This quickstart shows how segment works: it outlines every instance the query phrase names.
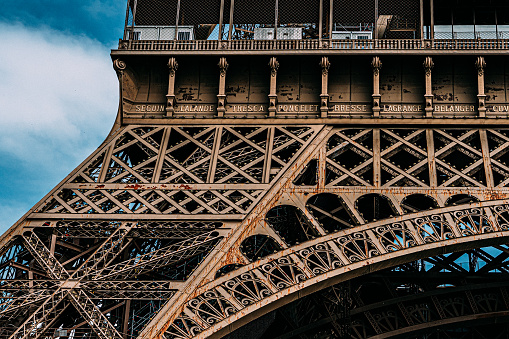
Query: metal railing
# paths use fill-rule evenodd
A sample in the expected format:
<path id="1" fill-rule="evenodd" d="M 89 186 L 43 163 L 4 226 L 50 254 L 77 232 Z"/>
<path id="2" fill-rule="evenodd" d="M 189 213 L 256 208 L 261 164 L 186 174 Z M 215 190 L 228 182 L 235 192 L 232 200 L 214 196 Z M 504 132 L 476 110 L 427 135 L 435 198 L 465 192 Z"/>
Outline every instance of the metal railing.
<path id="1" fill-rule="evenodd" d="M 380 39 L 376 40 L 261 40 L 233 40 L 229 41 L 207 40 L 180 41 L 178 40 L 140 40 L 122 41 L 119 48 L 138 51 L 216 51 L 220 50 L 239 51 L 299 50 L 414 50 L 504 50 L 509 49 L 509 39 L 455 39 L 431 40 L 409 39 Z"/>

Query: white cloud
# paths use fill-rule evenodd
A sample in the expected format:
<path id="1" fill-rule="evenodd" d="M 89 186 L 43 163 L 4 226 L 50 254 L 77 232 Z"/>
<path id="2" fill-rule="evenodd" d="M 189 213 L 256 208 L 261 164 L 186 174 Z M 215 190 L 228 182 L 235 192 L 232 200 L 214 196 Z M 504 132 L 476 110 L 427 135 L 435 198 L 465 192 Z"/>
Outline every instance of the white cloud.
<path id="1" fill-rule="evenodd" d="M 52 187 L 90 154 L 104 140 L 114 121 L 118 104 L 118 83 L 107 48 L 100 43 L 83 36 L 74 36 L 43 27 L 35 29 L 18 24 L 8 24 L 0 22 L 0 30 L 2 34 L 2 45 L 0 52 L 0 234 L 11 225 L 47 193 Z"/>
<path id="2" fill-rule="evenodd" d="M 50 160 L 46 151 L 58 149 L 57 154 L 76 159 L 82 159 L 84 149 L 89 151 L 91 147 L 97 146 L 110 128 L 115 116 L 118 100 L 117 81 L 108 55 L 109 51 L 99 43 L 82 36 L 69 36 L 47 28 L 35 30 L 19 25 L 0 24 L 3 38 L 0 53 L 0 152 L 7 152 L 26 162 L 38 162 L 42 160 Z"/>

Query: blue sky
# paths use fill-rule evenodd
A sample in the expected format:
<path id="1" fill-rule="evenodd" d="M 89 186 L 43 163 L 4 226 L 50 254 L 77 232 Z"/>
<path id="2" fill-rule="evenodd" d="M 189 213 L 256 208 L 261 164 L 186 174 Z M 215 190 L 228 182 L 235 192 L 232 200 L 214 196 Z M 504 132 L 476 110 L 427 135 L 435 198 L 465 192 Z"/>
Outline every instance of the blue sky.
<path id="1" fill-rule="evenodd" d="M 117 47 L 118 39 L 122 37 L 126 0 L 94 0 L 88 1 L 66 0 L 3 0 L 0 15 L 0 30 L 2 34 L 2 47 L 0 51 L 0 234 L 5 231 L 56 185 L 102 142 L 113 124 L 118 102 L 117 80 L 109 55 L 111 49 Z"/>

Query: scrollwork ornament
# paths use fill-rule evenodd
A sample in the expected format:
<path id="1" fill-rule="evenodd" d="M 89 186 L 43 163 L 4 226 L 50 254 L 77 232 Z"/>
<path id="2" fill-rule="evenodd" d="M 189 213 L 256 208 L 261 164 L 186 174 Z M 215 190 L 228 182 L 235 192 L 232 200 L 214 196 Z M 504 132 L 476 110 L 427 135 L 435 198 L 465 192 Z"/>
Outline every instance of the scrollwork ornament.
<path id="1" fill-rule="evenodd" d="M 451 239 L 455 237 L 451 227 L 443 218 L 441 215 L 428 215 L 430 216 L 421 217 L 413 219 L 418 231 L 421 236 L 426 243 L 430 243 L 448 239 Z"/>
<path id="2" fill-rule="evenodd" d="M 221 296 L 214 290 L 209 290 L 198 297 L 189 302 L 188 305 L 194 309 L 194 313 L 204 321 L 204 323 L 211 325 L 216 323 L 230 316 L 238 311 L 232 304 Z"/>
<path id="3" fill-rule="evenodd" d="M 123 61 L 119 59 L 115 59 L 113 62 L 113 66 L 115 71 L 116 71 L 117 75 L 120 76 L 126 68 L 126 63 Z"/>
<path id="4" fill-rule="evenodd" d="M 509 206 L 507 205 L 498 205 L 500 206 L 496 206 L 493 208 L 495 215 L 496 213 L 496 221 L 500 230 L 509 230 Z"/>
<path id="5" fill-rule="evenodd" d="M 487 233 L 495 231 L 490 221 L 487 217 L 484 212 L 481 208 L 470 208 L 472 209 L 457 211 L 453 214 L 456 219 L 456 225 L 460 230 L 461 234 L 465 236 L 483 233 Z"/>
<path id="6" fill-rule="evenodd" d="M 304 249 L 298 252 L 298 254 L 301 258 L 303 262 L 307 267 L 315 275 L 319 275 L 343 266 L 342 262 L 339 258 L 334 252 L 330 250 L 326 244 L 317 244 L 317 245 Z"/>
<path id="7" fill-rule="evenodd" d="M 337 240 L 340 245 L 340 247 L 346 257 L 352 262 L 356 262 L 360 261 L 376 256 L 380 255 L 380 253 L 377 249 L 373 242 L 368 238 L 367 234 L 359 232 L 337 239 Z"/>
<path id="8" fill-rule="evenodd" d="M 385 249 L 390 252 L 397 251 L 406 248 L 412 247 L 418 245 L 414 237 L 408 230 L 404 224 L 398 223 L 394 223 L 394 224 L 383 226 L 378 227 L 375 229 L 375 233 L 380 242 Z"/>

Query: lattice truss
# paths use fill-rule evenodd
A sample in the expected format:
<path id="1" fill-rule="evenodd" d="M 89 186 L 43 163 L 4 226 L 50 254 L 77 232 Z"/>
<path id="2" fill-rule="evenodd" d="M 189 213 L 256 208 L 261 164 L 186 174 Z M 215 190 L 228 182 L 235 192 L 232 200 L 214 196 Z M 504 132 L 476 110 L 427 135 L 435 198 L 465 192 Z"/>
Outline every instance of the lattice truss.
<path id="1" fill-rule="evenodd" d="M 327 186 L 437 187 L 506 187 L 509 182 L 509 167 L 505 164 L 508 160 L 507 145 L 509 135 L 507 130 L 470 130 L 450 129 L 446 130 L 404 129 L 354 129 L 337 132 L 327 143 L 327 167 L 326 182 Z"/>
<path id="2" fill-rule="evenodd" d="M 64 332 L 79 337 L 123 338 L 120 332 L 135 336 L 152 314 L 179 289 L 178 281 L 184 280 L 221 239 L 220 222 L 134 222 L 90 221 L 86 222 L 70 221 L 52 221 L 25 232 L 6 246 L 1 259 L 2 273 L 0 315 L 0 336 L 17 338 L 46 336 Z M 153 307 L 150 312 L 131 307 L 131 302 Z"/>
<path id="3" fill-rule="evenodd" d="M 343 129 L 330 126 L 128 126 L 117 132 L 34 208 L 24 221 L 2 238 L 0 256 L 0 338 L 56 337 L 93 338 L 180 338 L 205 337 L 226 326 L 233 315 L 244 314 L 298 290 L 337 275 L 370 261 L 418 253 L 421 245 L 435 250 L 449 243 L 466 243 L 495 237 L 500 243 L 509 233 L 509 166 L 509 130 L 448 129 Z M 331 314 L 346 311 L 329 305 Z M 338 324 L 335 331 L 345 331 L 344 325 Z"/>
<path id="4" fill-rule="evenodd" d="M 88 219 L 92 215 L 131 214 L 218 214 L 246 214 L 257 201 L 264 190 L 306 144 L 316 130 L 309 127 L 129 127 L 124 129 L 112 140 L 100 149 L 43 203 L 36 207 L 35 214 L 45 218 L 49 215 L 66 217 L 70 214 L 86 215 Z"/>

